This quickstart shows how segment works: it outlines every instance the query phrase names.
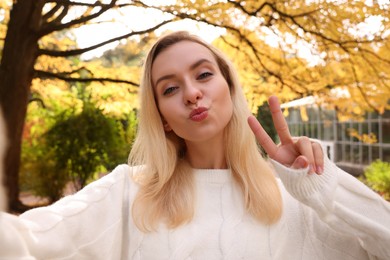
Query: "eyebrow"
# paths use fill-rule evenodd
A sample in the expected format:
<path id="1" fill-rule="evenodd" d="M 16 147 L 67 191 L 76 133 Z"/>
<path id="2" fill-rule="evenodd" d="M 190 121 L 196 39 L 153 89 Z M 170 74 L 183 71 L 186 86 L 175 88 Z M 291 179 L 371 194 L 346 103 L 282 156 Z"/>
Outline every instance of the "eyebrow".
<path id="1" fill-rule="evenodd" d="M 190 70 L 193 70 L 199 66 L 204 63 L 206 63 L 215 64 L 209 60 L 208 59 L 202 58 L 194 63 L 190 66 Z M 156 81 L 155 85 L 156 87 L 159 83 L 160 82 L 164 80 L 170 79 L 176 76 L 173 74 L 169 74 L 161 77 Z"/>

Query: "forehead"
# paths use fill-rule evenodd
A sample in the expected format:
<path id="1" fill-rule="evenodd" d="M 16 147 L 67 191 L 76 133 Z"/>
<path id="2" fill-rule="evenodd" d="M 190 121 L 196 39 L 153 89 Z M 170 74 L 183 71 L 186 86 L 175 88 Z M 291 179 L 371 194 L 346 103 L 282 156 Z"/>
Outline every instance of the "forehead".
<path id="1" fill-rule="evenodd" d="M 213 54 L 209 49 L 201 44 L 194 42 L 185 40 L 174 44 L 161 52 L 157 56 L 154 61 L 152 65 L 152 74 L 153 80 L 154 78 L 167 73 L 172 73 L 176 70 L 181 69 L 186 69 L 196 62 L 201 59 L 206 59 L 213 63 L 217 66 L 217 63 Z"/>

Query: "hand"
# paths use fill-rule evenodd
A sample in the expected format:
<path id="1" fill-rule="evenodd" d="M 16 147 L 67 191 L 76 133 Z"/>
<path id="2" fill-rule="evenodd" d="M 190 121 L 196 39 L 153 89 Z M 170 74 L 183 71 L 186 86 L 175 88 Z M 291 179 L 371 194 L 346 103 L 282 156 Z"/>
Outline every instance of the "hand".
<path id="1" fill-rule="evenodd" d="M 282 144 L 276 145 L 254 116 L 250 116 L 248 119 L 248 123 L 255 135 L 258 142 L 268 154 L 270 158 L 282 164 L 295 169 L 310 167 L 309 174 L 313 173 L 322 174 L 324 165 L 323 156 L 323 152 L 320 144 L 312 141 L 307 137 L 300 137 L 296 139 L 291 137 L 287 123 L 282 113 L 278 99 L 274 96 L 271 96 L 268 101 L 274 125 L 280 140 Z"/>

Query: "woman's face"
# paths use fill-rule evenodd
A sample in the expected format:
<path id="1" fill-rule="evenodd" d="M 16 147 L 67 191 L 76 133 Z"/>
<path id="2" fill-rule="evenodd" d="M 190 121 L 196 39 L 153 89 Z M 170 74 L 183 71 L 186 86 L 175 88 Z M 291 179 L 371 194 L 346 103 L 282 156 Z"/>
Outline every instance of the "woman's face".
<path id="1" fill-rule="evenodd" d="M 165 131 L 173 131 L 184 140 L 192 142 L 204 142 L 223 135 L 223 130 L 231 119 L 233 111 L 233 106 L 228 84 L 222 75 L 217 63 L 211 51 L 202 45 L 191 41 L 181 41 L 169 47 L 160 53 L 156 58 L 152 67 L 152 78 L 156 100 L 163 120 Z"/>

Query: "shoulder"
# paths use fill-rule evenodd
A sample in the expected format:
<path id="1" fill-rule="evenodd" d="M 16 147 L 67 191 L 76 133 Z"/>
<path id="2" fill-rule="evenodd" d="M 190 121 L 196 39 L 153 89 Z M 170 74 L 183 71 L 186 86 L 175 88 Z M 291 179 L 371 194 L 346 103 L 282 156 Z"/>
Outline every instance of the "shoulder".
<path id="1" fill-rule="evenodd" d="M 71 216 L 92 214 L 95 210 L 102 212 L 108 207 L 121 209 L 122 201 L 130 195 L 134 196 L 138 190 L 137 186 L 131 178 L 136 169 L 125 164 L 117 166 L 109 173 L 97 180 L 89 184 L 79 191 L 71 195 L 64 197 L 55 203 L 48 206 L 34 209 L 27 211 L 20 216 L 23 218 L 32 219 L 36 222 L 42 222 L 39 226 L 50 228 L 63 219 Z M 52 219 L 52 223 L 49 223 L 48 219 Z M 45 218 L 40 217 L 45 215 Z M 115 205 L 119 207 L 112 207 Z"/>
<path id="2" fill-rule="evenodd" d="M 126 183 L 128 182 L 133 185 L 136 185 L 138 176 L 140 175 L 142 167 L 140 166 L 130 166 L 127 164 L 121 164 L 117 166 L 111 171 L 111 172 L 104 176 L 100 179 L 93 183 L 92 184 L 92 185 L 105 186 L 109 185 L 113 183 L 122 182 Z"/>
<path id="3" fill-rule="evenodd" d="M 94 191 L 104 191 L 102 190 L 108 191 L 113 189 L 116 190 L 122 190 L 126 187 L 128 183 L 132 181 L 132 176 L 134 173 L 134 167 L 130 167 L 129 165 L 125 164 L 120 164 L 111 171 L 102 177 L 97 180 L 92 182 L 77 193 L 84 193 L 88 194 Z"/>
<path id="4" fill-rule="evenodd" d="M 126 194 L 130 196 L 130 200 L 132 200 L 139 189 L 139 179 L 141 175 L 142 166 L 131 166 L 127 164 L 121 164 L 116 166 L 112 171 L 94 183 L 96 186 L 102 186 L 107 187 L 112 185 L 116 186 L 120 186 L 120 189 Z"/>

